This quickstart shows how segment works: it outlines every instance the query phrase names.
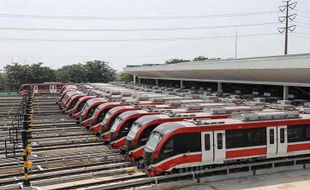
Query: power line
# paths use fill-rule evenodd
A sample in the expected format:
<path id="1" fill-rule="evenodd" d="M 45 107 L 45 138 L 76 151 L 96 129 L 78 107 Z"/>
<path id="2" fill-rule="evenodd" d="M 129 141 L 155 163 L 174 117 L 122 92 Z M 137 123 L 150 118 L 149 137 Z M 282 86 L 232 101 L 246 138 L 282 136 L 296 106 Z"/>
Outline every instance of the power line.
<path id="1" fill-rule="evenodd" d="M 190 40 L 198 40 L 209 39 L 228 38 L 232 38 L 236 36 L 234 35 L 222 35 L 220 36 L 207 36 L 187 37 L 166 38 L 153 38 L 123 39 L 46 39 L 26 38 L 0 38 L 0 41 L 13 41 L 34 42 L 43 42 L 41 41 L 50 42 L 138 42 L 159 41 L 180 41 L 185 40 L 183 41 Z M 277 33 L 258 33 L 254 34 L 248 34 L 238 35 L 238 37 L 248 37 L 261 36 L 280 35 Z"/>
<path id="2" fill-rule="evenodd" d="M 310 12 L 305 11 L 297 9 L 296 11 L 301 13 L 304 14 L 310 15 Z"/>
<path id="3" fill-rule="evenodd" d="M 304 18 L 309 19 L 310 17 L 310 16 L 306 16 L 301 14 L 298 14 L 298 16 Z"/>
<path id="4" fill-rule="evenodd" d="M 296 33 L 292 36 L 299 37 L 309 39 L 310 39 L 310 35 L 305 35 L 298 33 Z"/>
<path id="5" fill-rule="evenodd" d="M 128 29 L 122 28 L 118 29 L 114 28 L 110 29 L 94 29 L 78 28 L 72 29 L 74 28 L 38 28 L 18 27 L 0 27 L 0 30 L 8 30 L 29 31 L 50 31 L 75 32 L 100 32 L 104 31 L 111 32 L 126 32 L 147 31 L 168 31 L 189 30 L 202 30 L 209 29 L 228 28 L 232 28 L 251 27 L 256 26 L 273 25 L 278 23 L 276 22 L 268 22 L 264 23 L 255 23 L 249 24 L 229 25 L 209 26 L 188 27 L 180 27 L 160 28 L 136 28 Z"/>
<path id="6" fill-rule="evenodd" d="M 238 17 L 251 16 L 267 14 L 273 14 L 278 13 L 275 11 L 259 11 L 261 12 L 257 12 L 235 13 L 219 14 L 201 15 L 193 15 L 171 16 L 137 16 L 115 17 L 109 17 L 111 16 L 106 17 L 94 16 L 64 16 L 42 15 L 36 15 L 16 14 L 0 14 L 0 17 L 12 18 L 33 19 L 57 19 L 78 20 L 164 20 L 185 19 L 192 19 L 209 18 L 230 17 Z"/>

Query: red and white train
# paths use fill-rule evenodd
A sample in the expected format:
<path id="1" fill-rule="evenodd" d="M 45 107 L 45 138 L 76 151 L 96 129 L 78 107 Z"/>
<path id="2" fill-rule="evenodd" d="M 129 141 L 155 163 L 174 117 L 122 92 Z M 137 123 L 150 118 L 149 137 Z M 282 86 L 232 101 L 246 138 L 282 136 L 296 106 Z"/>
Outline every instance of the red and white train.
<path id="1" fill-rule="evenodd" d="M 18 91 L 19 94 L 27 94 L 29 90 L 31 90 L 32 89 L 34 93 L 60 93 L 64 85 L 66 85 L 65 83 L 49 82 L 45 83 L 33 83 L 23 84 Z"/>
<path id="2" fill-rule="evenodd" d="M 306 154 L 310 154 L 310 115 L 300 115 L 298 112 L 282 111 L 262 112 L 240 114 L 240 117 L 236 118 L 207 120 L 172 122 L 163 123 L 153 130 L 145 146 L 143 160 L 147 170 L 150 175 L 155 175 L 180 169 L 214 165 L 215 164 L 223 164 L 231 162 L 237 162 L 256 159 L 265 159 L 292 156 Z"/>

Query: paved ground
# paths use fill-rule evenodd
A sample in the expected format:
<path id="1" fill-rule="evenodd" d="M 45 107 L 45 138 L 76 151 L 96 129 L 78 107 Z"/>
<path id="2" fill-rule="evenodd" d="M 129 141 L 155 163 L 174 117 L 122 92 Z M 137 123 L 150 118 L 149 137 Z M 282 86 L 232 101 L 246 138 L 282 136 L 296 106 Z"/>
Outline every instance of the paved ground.
<path id="1" fill-rule="evenodd" d="M 272 174 L 266 175 L 260 175 L 227 180 L 223 181 L 212 182 L 194 186 L 186 187 L 179 188 L 179 190 L 241 190 L 239 189 L 246 190 L 310 190 L 310 168 L 305 170 L 291 171 Z"/>

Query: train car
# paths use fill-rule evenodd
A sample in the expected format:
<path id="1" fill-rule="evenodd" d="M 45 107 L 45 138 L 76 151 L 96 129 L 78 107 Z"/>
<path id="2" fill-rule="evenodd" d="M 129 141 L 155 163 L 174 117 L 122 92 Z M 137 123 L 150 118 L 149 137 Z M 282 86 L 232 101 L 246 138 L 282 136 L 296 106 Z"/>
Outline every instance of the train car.
<path id="1" fill-rule="evenodd" d="M 187 113 L 200 112 L 204 111 L 205 108 L 209 108 L 209 109 L 217 103 L 210 103 L 212 104 L 206 103 L 202 103 L 200 104 L 191 104 L 187 105 L 190 107 L 186 108 L 167 109 L 151 110 L 151 111 L 159 113 L 164 112 L 170 112 L 175 114 L 180 113 Z M 112 139 L 110 133 L 110 143 L 113 148 L 119 148 L 125 145 L 126 139 L 122 136 L 126 133 L 127 134 L 128 132 L 124 126 L 126 126 L 126 124 L 122 124 L 124 125 L 119 125 L 115 130 L 115 132 L 112 131 L 114 135 Z M 236 106 L 233 110 L 240 112 L 244 112 L 246 110 L 251 111 L 262 110 L 262 108 L 260 107 L 244 107 Z M 232 112 L 226 112 L 215 114 L 208 112 L 207 111 L 207 115 L 216 115 L 225 114 L 229 114 Z M 218 110 L 222 109 L 226 110 L 228 108 L 226 107 L 222 108 L 217 108 Z M 227 107 L 230 109 L 231 111 L 231 107 Z M 127 127 L 130 129 L 131 127 L 132 126 Z M 215 116 L 213 117 L 217 117 L 219 116 Z M 111 129 L 112 130 L 113 126 Z"/>
<path id="2" fill-rule="evenodd" d="M 79 113 L 79 117 L 75 116 L 76 119 L 80 121 L 78 122 L 81 123 L 85 120 L 91 117 L 94 112 L 99 105 L 103 103 L 107 103 L 109 101 L 105 98 L 96 98 L 88 100 L 82 109 Z"/>
<path id="3" fill-rule="evenodd" d="M 104 118 L 107 112 L 111 109 L 118 106 L 125 106 L 127 105 L 119 102 L 109 102 L 107 103 L 103 103 L 98 106 L 91 117 L 85 120 L 81 123 L 82 126 L 88 129 L 91 127 L 89 126 L 95 125 L 101 122 Z"/>
<path id="4" fill-rule="evenodd" d="M 79 99 L 86 96 L 86 94 L 82 93 L 74 95 L 73 95 L 70 100 L 71 101 L 68 101 L 64 108 L 65 113 L 68 114 L 67 111 L 71 110 L 75 106 Z"/>
<path id="5" fill-rule="evenodd" d="M 47 93 L 60 93 L 61 89 L 64 85 L 66 85 L 65 83 L 49 82 L 45 83 L 35 83 L 23 84 L 18 91 L 18 93 L 24 95 L 22 94 L 27 94 L 29 90 L 33 90 L 34 93 L 40 93 L 38 94 Z"/>
<path id="6" fill-rule="evenodd" d="M 225 114 L 221 115 L 212 115 L 206 112 L 199 112 L 197 113 L 187 113 L 167 114 L 149 115 L 141 117 L 134 122 L 126 138 L 126 142 L 125 151 L 128 155 L 130 160 L 136 161 L 140 160 L 143 156 L 144 146 L 148 140 L 150 134 L 153 130 L 155 128 L 162 123 L 178 121 L 193 119 L 192 120 L 205 118 L 214 119 L 227 118 L 231 116 Z"/>
<path id="7" fill-rule="evenodd" d="M 270 111 L 268 112 L 245 113 L 236 118 L 224 119 L 207 120 L 172 122 L 164 123 L 155 128 L 151 134 L 149 139 L 145 146 L 143 159 L 148 175 L 156 175 L 168 172 L 175 171 L 179 169 L 201 167 L 209 167 L 213 165 L 232 163 L 241 163 L 258 159 L 267 159 L 276 158 L 306 154 L 310 154 L 310 115 L 301 115 L 297 112 L 293 111 Z"/>
<path id="8" fill-rule="evenodd" d="M 139 118 L 146 115 L 151 115 L 158 114 L 158 112 L 149 111 L 143 110 L 135 110 L 131 111 L 127 111 L 121 114 L 117 117 L 110 130 L 109 135 L 109 139 L 108 139 L 112 148 L 119 148 L 125 145 L 126 141 L 126 136 L 128 133 L 133 123 Z"/>
<path id="9" fill-rule="evenodd" d="M 61 94 L 61 95 L 58 100 L 58 104 L 60 105 L 62 101 L 65 97 L 68 92 L 71 91 L 77 90 L 77 86 L 73 85 L 67 85 L 66 87 L 65 85 Z"/>
<path id="10" fill-rule="evenodd" d="M 126 111 L 134 110 L 138 110 L 146 108 L 147 109 L 171 109 L 175 108 L 175 106 L 171 106 L 160 102 L 144 101 L 139 101 L 137 100 L 132 104 L 136 106 L 132 107 L 124 107 L 114 108 L 109 111 L 104 118 L 102 122 L 96 125 L 91 126 L 90 129 L 95 134 L 98 136 L 101 136 L 103 140 L 108 140 L 109 138 L 109 131 L 117 116 Z M 130 104 L 126 101 L 123 101 L 124 104 Z"/>
<path id="11" fill-rule="evenodd" d="M 152 116 L 145 116 L 137 120 L 133 125 L 127 136 L 126 146 L 126 150 L 131 160 L 136 160 L 142 158 L 144 146 L 152 130 L 160 124 L 165 122 L 178 121 L 185 120 L 186 117 L 192 117 L 192 119 L 196 119 L 204 117 L 206 118 L 213 119 L 226 118 L 230 117 L 232 113 L 250 112 L 263 110 L 263 107 L 251 106 L 239 106 L 231 107 L 224 103 L 203 103 L 201 104 L 197 104 L 208 109 L 208 112 L 198 113 L 192 113 L 189 111 L 194 109 L 189 106 L 186 114 L 185 110 L 184 113 L 176 113 L 168 115 L 163 115 L 163 118 L 156 118 Z M 194 112 L 199 110 L 197 108 Z"/>
<path id="12" fill-rule="evenodd" d="M 115 120 L 120 114 L 125 112 L 127 111 L 138 110 L 142 109 L 134 106 L 117 106 L 117 107 L 110 109 L 107 113 L 102 121 L 103 122 L 98 123 L 98 124 L 91 127 L 90 128 L 91 131 L 93 131 L 93 133 L 100 137 L 104 140 L 108 140 L 109 138 L 109 132 Z"/>
<path id="13" fill-rule="evenodd" d="M 60 109 L 65 109 L 66 105 L 71 99 L 74 95 L 80 94 L 84 94 L 80 91 L 76 90 L 71 90 L 73 91 L 70 91 L 67 93 L 66 94 L 62 100 L 61 101 L 59 105 L 60 107 Z"/>
<path id="14" fill-rule="evenodd" d="M 67 111 L 67 113 L 70 117 L 71 116 L 76 119 L 78 118 L 78 115 L 75 115 L 80 113 L 80 111 L 81 111 L 88 100 L 96 98 L 95 96 L 85 96 L 81 98 L 80 98 L 76 104 L 72 109 Z"/>

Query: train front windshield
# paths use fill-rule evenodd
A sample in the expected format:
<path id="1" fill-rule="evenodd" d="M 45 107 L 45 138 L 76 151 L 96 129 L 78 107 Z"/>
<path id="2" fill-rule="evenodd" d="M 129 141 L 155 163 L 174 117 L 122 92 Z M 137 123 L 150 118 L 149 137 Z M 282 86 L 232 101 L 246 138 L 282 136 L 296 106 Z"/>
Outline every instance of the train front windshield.
<path id="1" fill-rule="evenodd" d="M 95 124 L 97 124 L 103 120 L 107 114 L 107 109 L 103 110 L 102 110 L 99 115 L 97 121 L 96 119 Z"/>
<path id="2" fill-rule="evenodd" d="M 97 109 L 98 108 L 94 107 L 92 108 L 88 111 L 87 115 L 85 115 L 83 119 L 87 119 L 91 117 Z"/>
<path id="3" fill-rule="evenodd" d="M 109 110 L 102 121 L 102 125 L 105 125 L 107 121 L 111 115 L 112 114 Z"/>
<path id="4" fill-rule="evenodd" d="M 127 136 L 127 140 L 133 140 L 135 136 L 141 127 L 140 123 L 135 122 L 132 126 Z"/>
<path id="5" fill-rule="evenodd" d="M 77 113 L 81 111 L 84 107 L 86 103 L 86 101 L 85 101 L 81 103 L 80 103 L 78 107 L 75 111 L 74 113 Z"/>
<path id="6" fill-rule="evenodd" d="M 76 99 L 72 99 L 74 100 L 70 103 L 72 104 L 68 104 L 70 105 L 66 108 L 66 110 L 70 110 L 70 109 L 74 108 L 79 99 L 78 98 L 74 98 Z"/>
<path id="7" fill-rule="evenodd" d="M 89 106 L 87 102 L 83 107 L 80 112 L 81 112 L 83 115 L 85 111 L 85 109 L 86 111 Z"/>
<path id="8" fill-rule="evenodd" d="M 146 142 L 145 151 L 149 152 L 153 152 L 154 151 L 161 140 L 163 136 L 162 134 L 156 131 L 152 132 L 152 133 L 147 143 Z"/>
<path id="9" fill-rule="evenodd" d="M 114 123 L 112 127 L 111 128 L 111 132 L 114 133 L 119 125 L 122 121 L 123 120 L 119 117 L 118 116 Z"/>

